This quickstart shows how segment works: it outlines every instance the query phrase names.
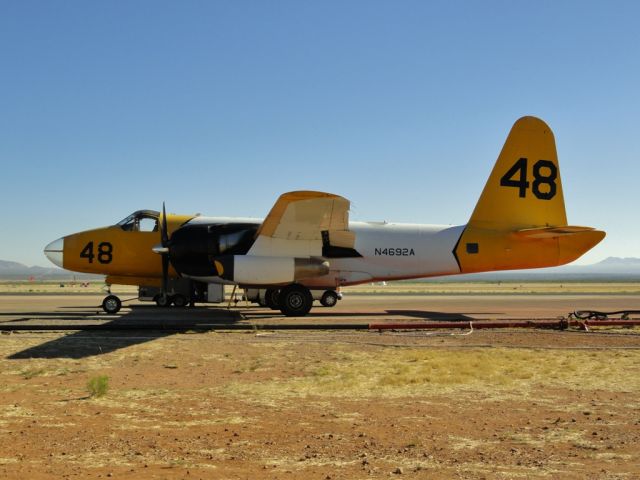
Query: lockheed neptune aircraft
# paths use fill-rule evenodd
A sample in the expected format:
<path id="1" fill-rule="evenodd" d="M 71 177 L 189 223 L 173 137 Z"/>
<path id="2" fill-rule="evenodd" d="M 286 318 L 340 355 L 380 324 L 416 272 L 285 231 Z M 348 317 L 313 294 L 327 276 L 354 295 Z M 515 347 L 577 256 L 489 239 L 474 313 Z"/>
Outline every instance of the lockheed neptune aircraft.
<path id="1" fill-rule="evenodd" d="M 451 226 L 348 221 L 349 200 L 334 194 L 311 191 L 295 191 L 281 195 L 265 219 L 168 215 L 153 211 L 139 211 L 113 226 L 77 233 L 54 241 L 45 248 L 45 254 L 54 264 L 69 270 L 107 275 L 107 284 L 157 285 L 161 292 L 161 301 L 167 304 L 169 280 L 178 277 L 187 278 L 202 284 L 232 284 L 247 288 L 266 289 L 265 303 L 288 316 L 304 316 L 311 310 L 313 299 L 311 290 L 334 291 L 340 287 L 370 282 L 452 275 L 465 273 L 558 266 L 577 259 L 603 239 L 606 233 L 589 227 L 568 226 L 554 137 L 550 128 L 539 118 L 523 117 L 514 124 L 467 225 Z M 105 309 L 117 310 L 119 303 L 108 297 Z"/>

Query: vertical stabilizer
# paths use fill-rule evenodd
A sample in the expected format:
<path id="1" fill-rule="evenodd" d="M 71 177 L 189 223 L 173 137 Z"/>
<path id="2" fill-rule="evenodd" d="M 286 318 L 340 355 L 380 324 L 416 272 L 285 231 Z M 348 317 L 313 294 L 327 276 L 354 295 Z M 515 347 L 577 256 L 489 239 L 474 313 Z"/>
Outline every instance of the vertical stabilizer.
<path id="1" fill-rule="evenodd" d="M 604 238 L 605 233 L 591 228 L 567 226 L 567 221 L 554 135 L 546 123 L 536 117 L 524 117 L 517 120 L 510 132 L 468 223 L 454 251 L 462 273 L 557 266 L 575 260 Z"/>
<path id="2" fill-rule="evenodd" d="M 554 136 L 548 125 L 540 119 L 531 116 L 520 118 L 513 126 L 491 173 L 468 224 L 483 228 L 513 230 L 546 226 L 563 226 L 567 225 L 563 194 Z"/>

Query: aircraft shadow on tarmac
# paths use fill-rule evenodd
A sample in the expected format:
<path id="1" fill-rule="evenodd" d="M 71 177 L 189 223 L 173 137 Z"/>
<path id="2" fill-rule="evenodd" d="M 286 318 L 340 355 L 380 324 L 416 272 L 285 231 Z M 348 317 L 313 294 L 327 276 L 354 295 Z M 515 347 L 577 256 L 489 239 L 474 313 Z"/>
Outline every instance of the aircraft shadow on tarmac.
<path id="1" fill-rule="evenodd" d="M 347 318 L 364 320 L 365 319 L 374 319 L 378 317 L 404 317 L 417 318 L 427 320 L 450 321 L 458 321 L 465 322 L 478 320 L 471 315 L 501 315 L 501 313 L 489 312 L 444 312 L 413 310 L 389 310 L 369 312 L 365 311 L 361 312 L 347 312 L 326 310 L 313 310 L 304 318 L 308 320 L 316 318 Z M 245 317 L 253 320 L 258 319 L 264 320 L 269 319 L 283 319 L 282 315 L 278 312 L 268 313 L 262 309 L 256 312 L 246 311 L 242 311 Z"/>
<path id="2" fill-rule="evenodd" d="M 68 320 L 86 320 L 89 315 L 96 315 L 92 313 L 82 312 L 66 312 L 62 314 L 58 312 L 47 312 L 29 311 L 31 312 L 10 313 L 4 312 L 0 312 L 0 323 L 32 322 L 35 318 L 39 319 Z"/>
<path id="3" fill-rule="evenodd" d="M 7 357 L 7 359 L 27 359 L 31 358 L 48 359 L 60 358 L 75 359 L 80 359 L 92 356 L 105 354 L 134 345 L 143 343 L 175 334 L 177 332 L 164 332 L 160 331 L 148 332 L 137 332 L 133 331 L 123 332 L 99 331 L 76 331 L 69 334 L 30 348 L 15 353 Z"/>
<path id="4" fill-rule="evenodd" d="M 87 307 L 78 307 L 78 312 L 71 315 L 67 313 L 35 312 L 19 313 L 20 318 L 2 323 L 27 322 L 42 324 L 38 319 L 43 319 L 51 325 L 73 325 L 76 320 L 78 324 L 94 324 L 99 323 L 105 327 L 126 328 L 126 330 L 75 331 L 57 338 L 15 353 L 6 358 L 11 359 L 44 358 L 60 358 L 79 359 L 108 353 L 131 346 L 144 343 L 176 334 L 198 329 L 199 324 L 214 323 L 218 325 L 234 324 L 242 318 L 236 312 L 218 308 L 170 309 L 138 305 L 123 309 L 119 315 L 115 316 L 97 313 L 95 308 Z M 53 323 L 54 319 L 67 321 Z"/>
<path id="5" fill-rule="evenodd" d="M 477 313 L 461 313 L 439 312 L 415 310 L 387 310 L 387 315 L 397 316 L 401 316 L 424 319 L 425 320 L 452 321 L 467 322 L 477 320 L 469 315 L 474 315 Z"/>
<path id="6" fill-rule="evenodd" d="M 14 316 L 12 320 L 2 320 L 0 323 L 27 322 L 36 323 L 41 319 L 49 325 L 99 324 L 104 326 L 106 330 L 88 331 L 77 331 L 15 353 L 6 358 L 11 359 L 44 358 L 62 358 L 79 359 L 108 353 L 124 348 L 192 330 L 206 329 L 209 324 L 222 325 L 233 325 L 244 319 L 249 320 L 284 320 L 280 312 L 271 312 L 259 307 L 253 307 L 230 310 L 223 308 L 202 307 L 181 309 L 141 305 L 134 305 L 122 309 L 118 316 L 106 315 L 95 307 L 62 307 L 74 312 L 21 312 L 17 314 L 0 313 L 0 316 Z M 305 323 L 313 323 L 314 319 L 350 318 L 363 320 L 389 316 L 436 321 L 474 321 L 473 312 L 458 313 L 415 310 L 391 310 L 368 312 L 343 312 L 330 309 L 317 309 L 305 317 Z M 123 329 L 109 332 L 108 327 Z"/>

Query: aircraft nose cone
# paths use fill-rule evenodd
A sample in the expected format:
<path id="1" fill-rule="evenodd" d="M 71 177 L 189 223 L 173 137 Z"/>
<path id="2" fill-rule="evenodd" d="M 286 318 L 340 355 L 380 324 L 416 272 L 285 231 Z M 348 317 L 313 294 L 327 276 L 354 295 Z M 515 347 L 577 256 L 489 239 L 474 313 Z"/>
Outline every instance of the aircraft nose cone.
<path id="1" fill-rule="evenodd" d="M 63 258 L 64 242 L 64 238 L 60 238 L 50 243 L 45 247 L 44 252 L 48 259 L 54 264 L 59 267 L 63 268 Z"/>

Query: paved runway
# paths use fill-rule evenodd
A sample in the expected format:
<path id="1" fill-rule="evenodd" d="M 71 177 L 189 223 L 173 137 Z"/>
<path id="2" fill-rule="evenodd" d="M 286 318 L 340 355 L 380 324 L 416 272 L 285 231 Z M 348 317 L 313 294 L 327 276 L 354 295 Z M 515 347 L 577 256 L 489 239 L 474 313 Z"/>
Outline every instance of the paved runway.
<path id="1" fill-rule="evenodd" d="M 601 311 L 640 310 L 640 297 L 627 295 L 409 295 L 347 295 L 335 308 L 325 308 L 317 304 L 303 322 L 322 324 L 444 321 L 530 319 L 556 319 L 576 310 L 597 310 Z M 227 310 L 226 305 L 204 306 L 183 309 L 173 308 L 161 308 L 149 303 L 142 303 L 136 300 L 124 303 L 123 308 L 117 315 L 106 315 L 101 308 L 102 295 L 1 295 L 0 300 L 0 323 L 6 324 L 75 325 L 117 322 L 133 322 L 137 324 L 207 323 L 249 324 L 270 323 L 299 323 L 302 318 L 288 318 L 275 311 L 253 305 L 248 307 L 241 301 L 237 307 Z"/>

